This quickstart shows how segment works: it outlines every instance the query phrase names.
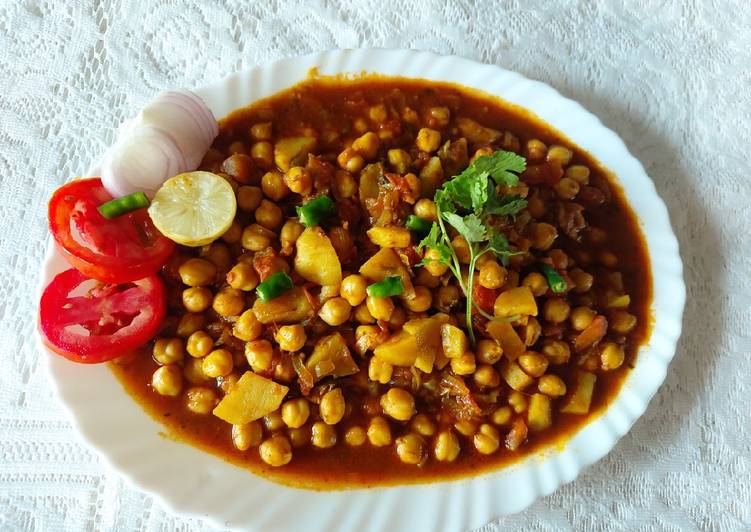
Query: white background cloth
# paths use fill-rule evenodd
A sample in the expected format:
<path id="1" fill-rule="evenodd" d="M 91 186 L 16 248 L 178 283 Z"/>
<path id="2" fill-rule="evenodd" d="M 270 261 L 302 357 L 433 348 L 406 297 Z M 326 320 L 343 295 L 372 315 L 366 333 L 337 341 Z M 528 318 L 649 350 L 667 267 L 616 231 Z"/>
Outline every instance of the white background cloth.
<path id="1" fill-rule="evenodd" d="M 583 472 L 579 479 L 521 513 L 489 526 L 488 530 L 736 530 L 751 529 L 751 418 L 749 414 L 751 333 L 751 165 L 751 4 L 745 0 L 532 2 L 527 0 L 496 2 L 401 0 L 400 6 L 369 0 L 310 2 L 206 0 L 180 6 L 174 1 L 125 0 L 73 1 L 0 0 L 0 399 L 0 530 L 210 530 L 208 523 L 170 514 L 149 496 L 127 486 L 81 443 L 60 405 L 55 402 L 48 377 L 31 338 L 35 324 L 34 284 L 46 241 L 46 202 L 51 192 L 69 177 L 82 173 L 114 138 L 116 127 L 163 88 L 197 86 L 257 63 L 324 49 L 366 46 L 407 47 L 456 54 L 506 67 L 549 84 L 583 104 L 620 135 L 645 166 L 667 204 L 681 247 L 688 293 L 683 335 L 666 381 L 641 420 L 604 460 Z"/>

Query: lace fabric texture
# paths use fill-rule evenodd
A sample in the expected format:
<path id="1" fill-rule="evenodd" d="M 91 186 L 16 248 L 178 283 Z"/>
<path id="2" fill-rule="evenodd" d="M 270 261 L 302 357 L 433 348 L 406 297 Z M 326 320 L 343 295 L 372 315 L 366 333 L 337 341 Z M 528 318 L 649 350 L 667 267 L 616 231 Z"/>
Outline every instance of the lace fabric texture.
<path id="1" fill-rule="evenodd" d="M 519 514 L 488 525 L 484 530 L 748 530 L 751 525 L 751 427 L 747 397 L 751 384 L 747 363 L 751 347 L 751 252 L 745 242 L 751 223 L 751 168 L 748 155 L 751 132 L 751 4 L 741 1 L 524 1 L 492 2 L 404 0 L 397 3 L 365 1 L 159 2 L 118 0 L 76 1 L 0 0 L 0 228 L 0 479 L 0 530 L 212 530 L 207 522 L 170 514 L 149 496 L 126 485 L 80 442 L 64 410 L 54 399 L 44 364 L 32 341 L 36 318 L 35 279 L 47 244 L 46 201 L 52 191 L 70 177 L 82 174 L 115 138 L 117 126 L 163 88 L 198 86 L 257 63 L 324 49 L 369 46 L 427 49 L 493 63 L 545 82 L 584 105 L 620 135 L 651 176 L 668 207 L 680 244 L 688 293 L 683 335 L 665 383 L 645 414 L 606 458 L 583 472 L 577 480 Z"/>

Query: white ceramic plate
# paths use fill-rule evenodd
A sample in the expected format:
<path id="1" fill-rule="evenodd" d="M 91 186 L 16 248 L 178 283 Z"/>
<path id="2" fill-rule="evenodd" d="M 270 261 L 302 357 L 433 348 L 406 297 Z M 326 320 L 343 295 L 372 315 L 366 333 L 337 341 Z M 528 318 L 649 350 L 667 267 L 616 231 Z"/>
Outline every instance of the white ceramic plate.
<path id="1" fill-rule="evenodd" d="M 497 517 L 522 510 L 538 498 L 573 480 L 582 468 L 602 458 L 645 410 L 649 401 L 663 381 L 679 336 L 685 293 L 677 241 L 671 229 L 667 211 L 640 163 L 630 154 L 620 138 L 576 102 L 566 99 L 548 86 L 503 69 L 460 58 L 406 50 L 364 49 L 326 52 L 275 62 L 238 73 L 196 91 L 219 117 L 303 80 L 314 66 L 323 75 L 368 72 L 457 83 L 491 93 L 527 109 L 558 130 L 597 159 L 617 176 L 647 238 L 654 284 L 653 316 L 654 326 L 650 342 L 640 350 L 636 366 L 608 410 L 580 430 L 562 449 L 550 449 L 507 468 L 464 480 L 421 485 L 328 492 L 306 491 L 273 483 L 190 446 L 159 436 L 163 429 L 127 396 L 107 367 L 76 365 L 53 355 L 38 343 L 49 362 L 51 378 L 85 442 L 98 452 L 107 463 L 135 486 L 152 494 L 177 513 L 207 517 L 219 525 L 256 530 L 348 531 L 409 530 L 413 532 L 434 530 L 457 531 L 478 527 Z M 41 272 L 39 291 L 66 265 L 51 245 Z"/>

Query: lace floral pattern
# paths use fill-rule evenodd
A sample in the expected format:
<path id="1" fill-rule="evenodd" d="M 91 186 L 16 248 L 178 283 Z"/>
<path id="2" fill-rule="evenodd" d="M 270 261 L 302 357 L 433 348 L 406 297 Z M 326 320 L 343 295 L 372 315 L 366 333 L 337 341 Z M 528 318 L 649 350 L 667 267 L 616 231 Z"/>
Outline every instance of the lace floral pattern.
<path id="1" fill-rule="evenodd" d="M 751 526 L 751 432 L 744 392 L 751 389 L 751 377 L 744 364 L 751 347 L 751 255 L 743 237 L 751 226 L 751 185 L 748 153 L 751 74 L 751 4 L 742 1 L 664 2 L 659 1 L 507 2 L 406 0 L 392 10 L 374 1 L 198 2 L 183 6 L 139 0 L 43 1 L 0 1 L 0 226 L 7 228 L 0 240 L 0 447 L 0 530 L 208 530 L 208 524 L 171 515 L 149 497 L 127 486 L 80 443 L 64 411 L 54 400 L 46 372 L 31 339 L 36 318 L 35 281 L 47 240 L 45 205 L 51 191 L 72 176 L 82 174 L 114 138 L 117 126 L 162 88 L 197 86 L 257 63 L 322 49 L 365 46 L 408 47 L 455 54 L 499 65 L 546 82 L 587 107 L 618 133 L 646 167 L 668 207 L 681 247 L 688 293 L 683 335 L 666 381 L 644 416 L 606 458 L 584 472 L 579 479 L 521 513 L 490 525 L 486 529 L 740 530 Z"/>

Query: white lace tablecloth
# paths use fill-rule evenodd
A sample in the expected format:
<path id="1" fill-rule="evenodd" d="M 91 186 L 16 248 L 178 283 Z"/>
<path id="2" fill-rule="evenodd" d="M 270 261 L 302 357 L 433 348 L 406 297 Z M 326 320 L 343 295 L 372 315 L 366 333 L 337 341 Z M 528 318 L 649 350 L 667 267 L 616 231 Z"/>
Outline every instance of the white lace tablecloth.
<path id="1" fill-rule="evenodd" d="M 56 399 L 32 338 L 35 321 L 34 284 L 46 241 L 46 201 L 53 189 L 85 168 L 114 138 L 117 125 L 163 88 L 196 86 L 257 63 L 323 49 L 367 46 L 408 47 L 456 54 L 506 67 L 549 84 L 583 104 L 619 134 L 645 166 L 667 204 L 681 247 L 688 293 L 683 335 L 666 381 L 644 416 L 606 458 L 584 472 L 578 479 L 522 513 L 488 526 L 486 530 L 748 530 L 751 526 L 751 370 L 751 245 L 751 147 L 751 3 L 704 0 L 685 1 L 489 2 L 406 0 L 391 8 L 375 0 L 300 2 L 201 1 L 178 6 L 176 1 L 122 0 L 0 0 L 0 489 L 0 531 L 113 530 L 211 530 L 207 523 L 170 514 L 150 497 L 126 485 L 81 443 Z"/>

